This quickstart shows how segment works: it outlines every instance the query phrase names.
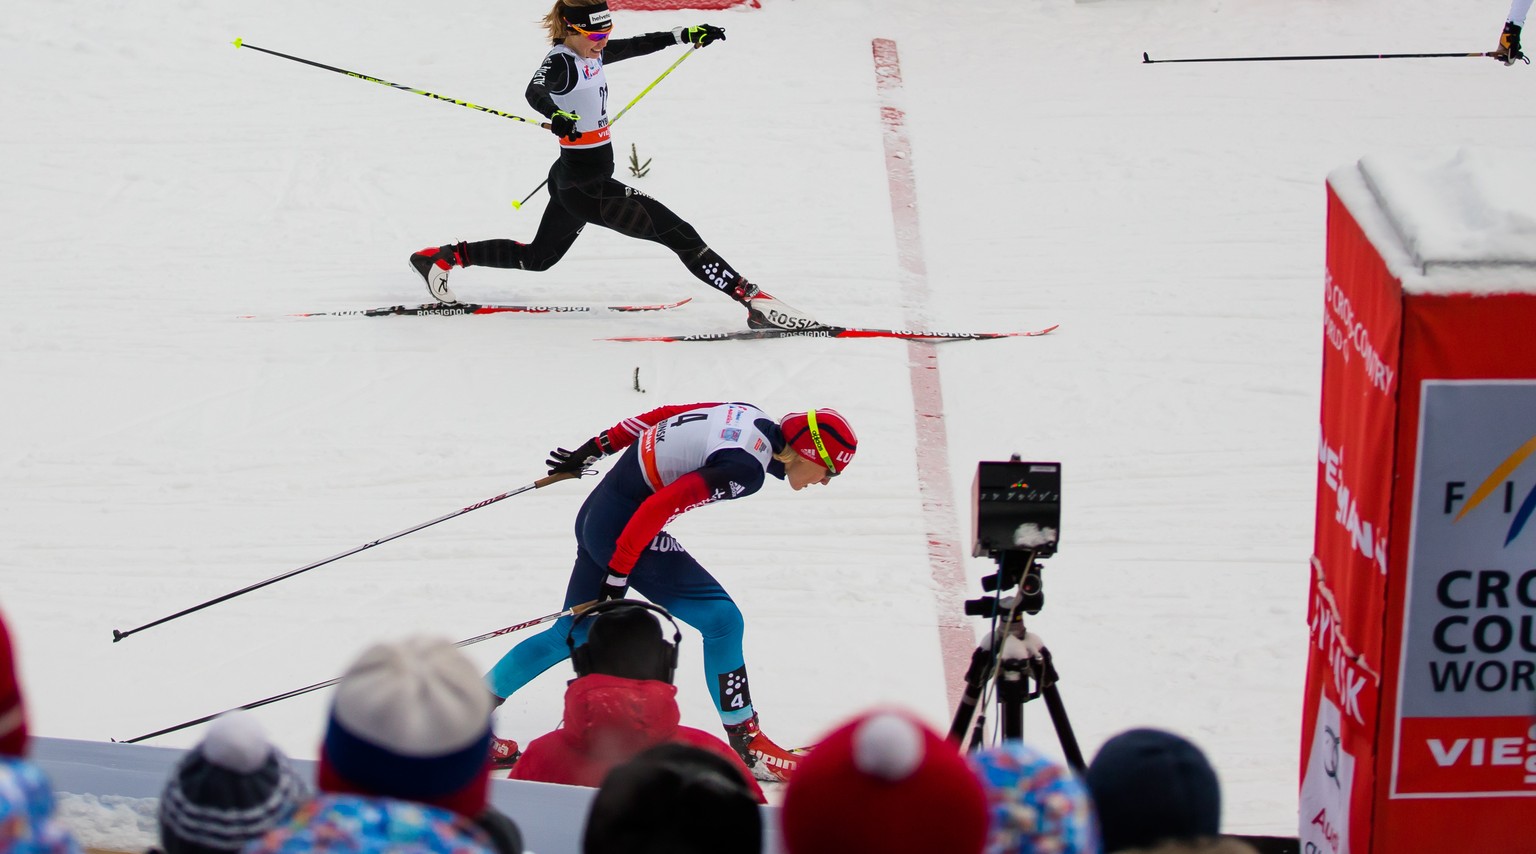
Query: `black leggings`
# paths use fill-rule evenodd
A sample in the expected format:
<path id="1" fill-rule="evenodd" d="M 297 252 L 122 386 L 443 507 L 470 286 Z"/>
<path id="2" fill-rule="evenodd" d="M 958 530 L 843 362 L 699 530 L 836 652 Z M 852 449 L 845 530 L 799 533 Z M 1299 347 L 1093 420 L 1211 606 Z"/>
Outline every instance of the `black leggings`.
<path id="1" fill-rule="evenodd" d="M 463 258 L 464 265 L 544 271 L 550 268 L 565 255 L 588 222 L 602 226 L 628 236 L 659 243 L 673 251 L 696 278 L 728 294 L 737 283 L 740 275 L 704 242 L 696 230 L 660 202 L 608 176 L 576 180 L 564 164 L 557 161 L 548 173 L 550 199 L 533 240 L 526 244 L 504 238 L 468 243 Z"/>

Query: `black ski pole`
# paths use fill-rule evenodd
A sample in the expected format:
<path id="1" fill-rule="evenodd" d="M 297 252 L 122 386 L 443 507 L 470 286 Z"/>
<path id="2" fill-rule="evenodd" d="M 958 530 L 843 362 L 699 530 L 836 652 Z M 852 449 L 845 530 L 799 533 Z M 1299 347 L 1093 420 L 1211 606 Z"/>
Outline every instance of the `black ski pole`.
<path id="1" fill-rule="evenodd" d="M 579 477 L 579 473 L 559 473 L 542 478 L 532 483 L 487 499 L 434 519 L 332 556 L 223 595 L 126 631 L 113 629 L 113 643 L 139 632 L 209 607 L 341 559 L 381 544 L 386 543 L 522 493 L 543 487 L 562 480 Z"/>
<path id="2" fill-rule="evenodd" d="M 230 712 L 238 710 L 249 710 L 322 689 L 338 683 L 339 677 L 260 700 L 132 738 L 117 743 L 135 743 L 205 723 Z M 557 612 L 480 635 L 456 643 L 455 647 L 464 647 L 570 615 L 578 615 L 598 604 L 593 600 Z"/>
<path id="3" fill-rule="evenodd" d="M 394 88 L 506 118 L 535 125 L 547 130 L 551 128 L 548 123 L 485 107 L 377 78 L 245 43 L 242 38 L 237 38 L 232 42 L 236 48 L 247 48 L 358 79 Z"/>
<path id="4" fill-rule="evenodd" d="M 1283 61 L 1374 59 L 1480 57 L 1492 57 L 1493 52 L 1414 53 L 1382 54 L 1356 54 L 1289 56 L 1255 56 L 1159 59 L 1155 60 L 1149 57 L 1148 53 L 1143 52 L 1143 64 L 1169 63 Z"/>

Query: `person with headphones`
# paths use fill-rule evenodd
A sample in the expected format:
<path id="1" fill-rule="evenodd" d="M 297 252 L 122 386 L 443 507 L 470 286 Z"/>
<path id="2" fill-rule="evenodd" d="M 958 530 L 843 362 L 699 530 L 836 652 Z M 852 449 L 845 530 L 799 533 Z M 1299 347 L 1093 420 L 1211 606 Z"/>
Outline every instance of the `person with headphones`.
<path id="1" fill-rule="evenodd" d="M 577 677 L 567 685 L 562 726 L 530 742 L 510 771 L 511 779 L 599 787 L 609 771 L 652 747 L 665 743 L 685 744 L 704 749 L 731 762 L 759 802 L 765 802 L 761 788 L 737 752 L 719 738 L 697 729 L 681 725 L 674 681 L 681 631 L 667 610 L 649 603 L 621 599 L 602 603 L 576 616 L 575 623 L 587 628 L 586 641 L 578 646 L 567 636 L 568 649 Z M 663 635 L 662 619 L 673 627 L 670 643 Z"/>
<path id="2" fill-rule="evenodd" d="M 796 411 L 775 422 L 756 406 L 744 403 L 697 403 L 661 407 L 624 420 L 586 441 L 575 450 L 555 449 L 547 462 L 551 473 L 585 474 L 599 458 L 622 452 L 622 458 L 589 495 L 576 517 L 577 555 L 564 598 L 567 609 L 594 600 L 622 599 L 631 587 L 701 633 L 708 686 L 731 744 L 761 780 L 787 780 L 798 763 L 799 753 L 779 747 L 762 733 L 751 698 L 743 655 L 743 616 L 726 589 L 663 528 L 679 514 L 718 501 L 755 495 L 769 476 L 786 481 L 795 492 L 841 475 L 856 453 L 857 438 L 849 422 L 833 409 Z M 567 656 L 583 630 L 568 616 L 511 649 L 487 674 L 487 683 L 498 703 Z M 515 744 L 501 739 L 496 749 L 512 762 Z"/>

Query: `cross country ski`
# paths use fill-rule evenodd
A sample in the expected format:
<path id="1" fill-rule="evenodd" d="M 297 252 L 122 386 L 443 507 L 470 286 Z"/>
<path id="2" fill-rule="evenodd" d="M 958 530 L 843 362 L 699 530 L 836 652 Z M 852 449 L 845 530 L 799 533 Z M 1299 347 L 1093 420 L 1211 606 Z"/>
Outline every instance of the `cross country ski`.
<path id="1" fill-rule="evenodd" d="M 1045 335 L 1058 328 L 1058 324 L 1036 330 L 1005 332 L 952 332 L 917 330 L 902 330 L 825 325 L 802 329 L 753 329 L 729 332 L 650 336 L 630 336 L 599 339 L 607 341 L 650 342 L 736 341 L 787 338 L 835 338 L 896 339 L 936 341 L 963 340 L 985 340 L 1015 337 L 1036 337 Z"/>
<path id="2" fill-rule="evenodd" d="M 486 304 L 464 303 L 429 303 L 417 305 L 400 305 L 363 309 L 293 313 L 280 316 L 290 318 L 335 317 L 435 316 L 440 317 L 499 314 L 506 313 L 549 314 L 611 312 L 639 312 L 671 310 L 692 301 L 690 297 L 675 302 L 650 304 L 586 305 L 558 304 Z M 259 319 L 258 315 L 241 315 L 238 319 Z"/>

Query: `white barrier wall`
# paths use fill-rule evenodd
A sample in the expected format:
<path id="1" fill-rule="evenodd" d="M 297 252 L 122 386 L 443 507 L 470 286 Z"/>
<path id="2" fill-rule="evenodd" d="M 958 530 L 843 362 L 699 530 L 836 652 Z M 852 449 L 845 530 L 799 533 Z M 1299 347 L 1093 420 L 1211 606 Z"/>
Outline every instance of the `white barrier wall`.
<path id="1" fill-rule="evenodd" d="M 29 754 L 48 774 L 56 792 L 80 795 L 115 796 L 140 799 L 157 798 L 183 750 L 142 745 L 48 738 L 32 738 Z M 495 806 L 514 819 L 523 833 L 526 850 L 535 854 L 580 854 L 582 829 L 595 789 L 499 779 L 492 781 L 491 798 Z M 777 806 L 762 807 L 765 836 L 763 854 L 780 854 Z M 314 780 L 315 762 L 295 760 L 294 765 L 307 779 Z M 128 840 L 122 850 L 138 850 L 139 840 Z"/>

